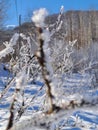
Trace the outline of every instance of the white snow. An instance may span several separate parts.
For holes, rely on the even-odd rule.
[[[44,22],[45,18],[48,14],[47,10],[44,8],[40,8],[40,9],[33,12],[32,20],[36,25],[38,27],[43,27],[44,26]]]

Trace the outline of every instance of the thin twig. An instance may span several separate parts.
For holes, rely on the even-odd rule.
[[[47,94],[49,98],[50,104],[50,108],[49,112],[50,114],[53,110],[53,97],[55,96],[52,95],[51,88],[51,79],[50,81],[47,77],[51,75],[49,75],[50,73],[47,69],[46,65],[45,54],[43,49],[44,43],[44,41],[41,36],[43,32],[43,29],[40,27],[36,28],[38,29],[39,37],[39,47],[37,53],[36,51],[36,56],[40,65],[42,69],[42,75],[45,83],[47,87]]]
[[[7,92],[10,88],[13,83],[14,83],[15,79],[15,77],[13,77],[8,83],[5,87],[5,88],[0,95],[0,101]]]

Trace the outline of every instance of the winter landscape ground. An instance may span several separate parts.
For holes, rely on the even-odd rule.
[[[8,63],[0,63],[0,130],[98,130],[98,73],[98,47],[97,43],[91,43],[91,45],[85,47],[78,50],[74,47],[77,42],[77,39],[70,41],[66,44],[62,41],[57,41],[52,45],[48,46],[51,42],[51,38],[61,27],[63,22],[61,18],[63,11],[63,7],[61,7],[60,13],[58,16],[57,21],[55,25],[51,25],[50,28],[54,27],[53,31],[49,31],[49,26],[47,27],[44,22],[45,17],[48,15],[46,9],[42,9],[34,11],[33,15],[32,20],[35,24],[38,35],[37,41],[26,35],[22,33],[15,33],[12,37],[10,41],[3,43],[6,47],[0,53],[0,59],[10,54],[11,58]],[[32,53],[33,46],[31,40],[37,45],[37,50],[35,54]],[[15,52],[15,47],[19,42],[21,46],[18,46],[18,56],[13,55]]]
[[[93,86],[91,84],[90,77],[91,79],[90,75],[86,74],[80,75],[82,74],[73,74],[69,77],[65,76],[64,78],[63,87],[62,86],[59,90],[60,92],[58,93],[63,94],[62,98],[60,94],[60,98],[65,101],[64,102],[68,103],[68,101],[74,99],[79,101],[80,102],[81,102],[81,98],[85,98],[83,99],[88,103],[82,107],[76,107],[73,109],[67,109],[62,111],[58,113],[55,113],[46,118],[49,123],[50,126],[51,124],[51,130],[55,129],[68,130],[97,130],[98,128],[98,108],[97,110],[98,104],[98,88],[93,88]],[[28,107],[22,118],[20,122],[18,122],[19,127],[15,129],[19,130],[26,129],[24,130],[31,129],[29,130],[37,129],[35,130],[41,129],[45,130],[47,129],[43,122],[47,121],[44,118],[40,119],[39,115],[41,114],[44,109],[43,107],[44,97],[45,92],[44,87],[39,93],[39,89],[43,86],[43,82],[37,81],[35,82],[37,83],[26,86],[25,93],[25,98],[29,98],[27,101],[28,104],[32,98],[32,96],[36,95],[36,99],[28,105]],[[11,99],[11,97],[15,88],[12,86],[2,100],[0,104],[0,128],[1,130],[5,130],[6,127],[8,122],[9,114],[9,110]],[[4,87],[5,82],[6,83],[8,76],[8,72],[4,70],[3,69],[3,65],[1,65],[0,68],[0,90],[1,92]],[[34,125],[33,122],[33,116],[36,116],[35,120],[44,124],[41,127],[40,123]],[[63,88],[63,93],[62,91]],[[25,124],[24,122],[25,120]],[[27,126],[26,124],[27,122]]]

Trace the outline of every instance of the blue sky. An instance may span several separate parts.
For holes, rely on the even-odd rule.
[[[96,9],[98,10],[98,0],[14,0],[10,0],[10,7],[8,9],[8,19],[6,23],[7,26],[7,24],[12,25],[18,25],[18,20],[17,15],[21,14],[22,15],[22,19],[24,19],[25,15],[26,15],[28,10],[31,10],[33,12],[35,10],[43,7],[47,9],[50,14],[54,13],[58,13],[61,6],[64,5],[64,7],[65,11],[70,10],[81,10]],[[15,1],[17,2],[17,12],[16,10]]]

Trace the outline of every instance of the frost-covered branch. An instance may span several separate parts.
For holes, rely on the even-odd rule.
[[[10,108],[10,115],[8,123],[6,130],[8,130],[13,127],[13,126],[16,120],[17,122],[25,112],[27,108],[31,105],[32,101],[33,103],[35,98],[36,99],[37,96],[40,92],[43,87],[44,86],[40,87],[41,88],[37,91],[39,92],[34,96],[31,97],[33,98],[27,100],[26,98],[24,101],[25,96],[24,98],[25,94],[24,95],[25,86],[27,85],[26,81],[27,83],[28,75],[23,73],[25,72],[25,70],[24,68],[24,71],[20,73],[20,75],[18,74],[15,78],[14,86],[15,84],[16,88],[14,91],[14,92],[11,103]]]
[[[1,51],[0,52],[0,59],[11,53],[15,53],[14,52],[13,46],[15,46],[18,40],[19,36],[19,34],[17,33],[15,33],[9,42],[5,42],[2,44],[4,44],[6,48]]]
[[[15,81],[15,78],[12,78],[5,87],[3,91],[1,92],[0,97],[0,101],[3,97],[7,92],[12,85]]]
[[[22,105],[23,106],[24,106],[24,102],[23,98],[25,98],[23,96],[24,86],[26,82],[26,81],[25,77],[26,79],[25,74],[22,74],[20,77],[18,74],[19,78],[17,76],[16,81],[16,86],[13,96],[12,102],[10,108],[10,115],[8,123],[6,130],[8,130],[13,126],[15,117],[15,110],[14,112],[15,108],[15,104],[17,101],[21,103]]]
[[[38,51],[36,52],[36,56],[42,69],[42,75],[44,80],[47,87],[47,93],[49,100],[50,108],[48,112],[49,113],[51,113],[53,110],[53,99],[54,97],[52,93],[52,86],[53,88],[51,80],[48,78],[50,78],[49,75],[50,77],[50,72],[47,68],[47,63],[48,65],[46,58],[47,58],[44,50],[44,46],[46,46],[43,44],[47,44],[44,42],[47,42],[45,38],[47,37],[47,35],[44,31],[46,30],[43,30],[44,24],[44,20],[47,14],[48,14],[46,10],[47,9],[41,9],[39,10],[34,12],[34,16],[32,17],[33,23],[34,21],[37,28],[39,36]]]
[[[59,15],[58,15],[56,23],[52,25],[48,25],[50,26],[47,28],[51,28],[52,26],[52,30],[50,34],[51,37],[57,32],[61,29],[63,22],[61,19],[64,11],[64,6],[61,6]]]

